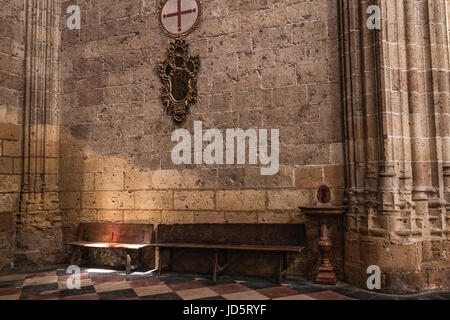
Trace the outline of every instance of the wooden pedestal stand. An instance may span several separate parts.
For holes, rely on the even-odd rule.
[[[315,207],[299,207],[306,215],[317,217],[320,219],[321,229],[319,242],[318,240],[318,245],[321,256],[321,264],[319,268],[319,272],[314,283],[329,285],[336,285],[336,276],[333,270],[333,267],[330,260],[330,255],[332,244],[328,236],[327,218],[340,216],[346,213],[348,207],[344,206],[333,206],[325,204],[322,204]]]

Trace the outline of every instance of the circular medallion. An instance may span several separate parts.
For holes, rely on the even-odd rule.
[[[159,10],[159,22],[164,32],[172,38],[178,38],[186,36],[195,29],[200,21],[202,8],[200,0],[162,0]]]

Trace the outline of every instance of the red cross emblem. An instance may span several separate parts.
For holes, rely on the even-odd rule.
[[[177,0],[177,12],[166,14],[163,15],[163,19],[165,19],[176,16],[178,17],[178,31],[181,31],[181,19],[182,15],[187,14],[196,13],[196,8],[182,11],[181,8],[181,0]]]
[[[200,19],[201,7],[200,0],[163,0],[160,6],[159,13],[159,22],[164,31],[169,35],[174,38],[187,35],[198,25]]]

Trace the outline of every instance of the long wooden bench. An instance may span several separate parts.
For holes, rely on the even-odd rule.
[[[159,248],[158,276],[160,276],[164,268],[173,267],[174,259],[182,254],[184,249],[199,249],[212,251],[212,257],[213,266],[212,275],[213,281],[216,281],[217,274],[224,271],[233,261],[228,261],[228,251],[238,251],[242,254],[248,251],[257,251],[272,252],[278,255],[279,263],[277,270],[277,282],[281,283],[283,271],[287,268],[287,253],[300,253],[304,248],[306,241],[305,224],[179,224],[177,225],[159,225],[156,232],[156,242],[150,245]],[[166,250],[170,251],[169,261],[164,265],[164,254]],[[224,253],[224,260],[222,265],[219,264],[219,253]],[[182,252],[177,256],[175,256],[174,249]],[[239,254],[235,260],[241,256]]]
[[[77,241],[67,243],[68,245],[75,246],[75,249],[72,255],[71,264],[74,264],[76,260],[81,260],[80,265],[83,260],[81,248],[119,248],[133,250],[139,250],[150,246],[152,239],[153,229],[153,225],[147,224],[128,224],[106,223],[80,223],[77,234]],[[126,273],[129,274],[134,267],[131,264],[131,257],[127,253],[126,258]]]

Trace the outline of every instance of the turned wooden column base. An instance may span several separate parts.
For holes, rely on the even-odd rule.
[[[319,270],[319,273],[316,278],[315,281],[316,284],[329,285],[336,285],[337,281],[337,279],[332,267],[328,268],[319,267],[318,272]]]
[[[318,275],[316,276],[315,283],[325,285],[336,285],[337,281],[336,275],[334,272],[330,259],[332,246],[332,242],[329,238],[326,218],[340,216],[346,213],[347,207],[341,206],[320,205],[315,207],[299,207],[307,215],[318,217],[321,221],[320,238],[317,243],[318,249],[320,253],[320,265],[318,269]]]

